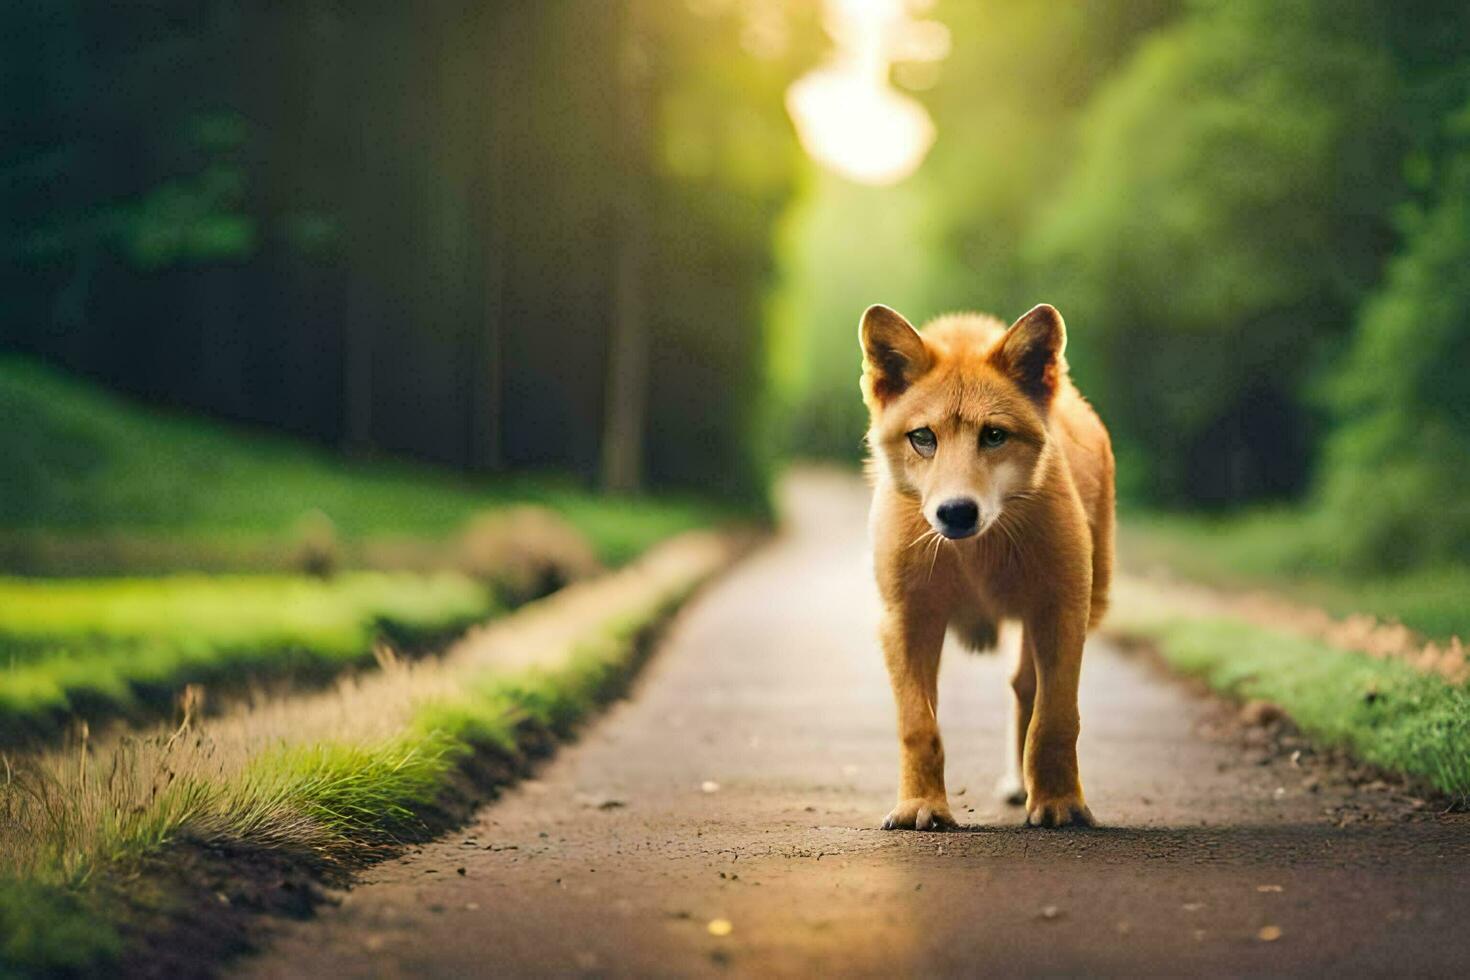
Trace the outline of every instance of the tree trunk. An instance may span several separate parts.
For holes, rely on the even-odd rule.
[[[501,340],[504,299],[504,271],[506,211],[506,155],[504,151],[508,127],[503,115],[514,97],[512,72],[508,71],[509,45],[515,34],[511,20],[515,13],[491,4],[479,13],[478,29],[489,60],[486,70],[487,93],[481,108],[480,132],[485,136],[485,159],[475,170],[475,233],[483,278],[480,285],[481,315],[473,319],[470,352],[471,373],[469,466],[477,470],[493,470],[502,467],[501,416],[503,409],[501,360],[504,352]]]
[[[640,29],[640,0],[627,0],[623,7],[624,24],[618,44],[621,185],[619,191],[618,238],[614,274],[614,287],[602,456],[602,482],[607,489],[622,492],[639,489],[643,476],[643,446],[648,380],[647,269],[649,258],[652,196],[648,174],[648,153],[651,73],[647,61],[651,54]]]

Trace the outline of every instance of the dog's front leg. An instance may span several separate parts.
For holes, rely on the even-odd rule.
[[[1095,821],[1083,798],[1075,747],[1080,729],[1078,689],[1087,616],[1062,613],[1029,618],[1025,624],[1027,646],[1033,655],[1037,684],[1032,715],[1025,742],[1024,774],[1027,793],[1027,824],[1031,826],[1056,827],[1071,825],[1092,826]]]
[[[940,830],[957,826],[948,806],[944,777],[944,753],[937,720],[937,680],[945,627],[942,615],[921,615],[913,607],[887,611],[882,627],[882,643],[896,701],[899,726],[901,761],[898,801],[883,823],[884,829]]]

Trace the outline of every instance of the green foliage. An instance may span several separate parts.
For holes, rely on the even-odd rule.
[[[114,961],[121,951],[121,939],[111,923],[100,919],[77,895],[29,882],[0,879],[0,978],[36,976],[96,975]]]
[[[1344,747],[1366,762],[1424,779],[1444,793],[1470,800],[1470,691],[1417,672],[1399,662],[1339,651],[1315,642],[1229,620],[1215,620],[1176,620],[1129,627],[1153,638],[1166,659],[1179,670],[1201,677],[1219,691],[1238,697],[1265,699],[1281,705],[1303,731],[1321,743]]]
[[[1391,239],[1387,215],[1401,191],[1398,174],[1403,147],[1395,118],[1398,78],[1376,35],[1373,3],[1267,2],[1200,4],[1183,20],[1150,36],[1127,67],[1107,84],[1088,109],[1075,162],[1025,244],[1033,278],[1063,309],[1072,325],[1068,358],[1120,438],[1148,456],[1150,497],[1166,502],[1222,502],[1297,491],[1306,479],[1313,430],[1302,391],[1376,274]]]
[[[1363,308],[1352,346],[1333,378],[1329,401],[1340,423],[1328,445],[1320,495],[1328,526],[1317,546],[1327,559],[1360,571],[1470,562],[1470,328],[1470,142],[1470,106],[1453,118],[1446,134],[1452,148],[1444,157],[1435,194],[1427,208],[1407,215],[1405,249],[1390,267],[1385,286]]]
[[[8,532],[19,554],[36,535],[90,534],[99,548],[108,536],[168,536],[205,559],[209,554],[258,551],[262,537],[282,563],[291,553],[286,543],[304,515],[320,512],[349,540],[378,534],[445,539],[477,512],[527,502],[547,505],[587,536],[605,563],[620,564],[660,539],[709,521],[719,511],[689,498],[599,497],[564,480],[526,476],[471,480],[424,468],[386,463],[346,463],[299,443],[143,409],[19,358],[0,360],[0,508],[0,544]]]
[[[170,180],[151,189],[137,204],[125,212],[126,220],[122,222],[126,255],[143,270],[155,270],[181,261],[202,262],[244,259],[254,252],[256,232],[252,218],[234,211],[244,194],[244,176],[238,169],[216,165],[191,178]]]

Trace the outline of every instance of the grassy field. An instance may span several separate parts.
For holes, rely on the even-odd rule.
[[[325,515],[334,534],[348,544],[381,537],[444,540],[459,532],[473,514],[536,503],[548,507],[586,537],[605,564],[620,565],[656,541],[725,515],[706,502],[688,498],[606,498],[558,477],[472,479],[426,468],[387,462],[351,464],[313,447],[287,439],[144,408],[32,362],[0,356],[0,562],[10,568],[46,572],[58,566],[72,571],[89,560],[123,567],[187,563],[185,567],[271,567],[289,563],[302,532]]]
[[[372,662],[377,642],[408,649],[434,645],[497,612],[606,565],[618,566],[672,535],[734,515],[693,499],[604,496],[561,479],[518,477],[474,480],[426,468],[385,462],[351,463],[307,445],[235,427],[143,408],[35,363],[0,357],[0,570],[43,578],[0,578],[0,744],[57,735],[78,719],[166,714],[185,685],[203,684],[212,696],[221,685],[319,679]]]
[[[352,667],[372,664],[377,643],[405,651],[435,645],[496,613],[499,604],[485,584],[455,572],[427,575],[355,572],[326,581],[288,576],[172,576],[163,578],[82,580],[0,579],[0,744],[54,735],[79,718],[154,715],[170,711],[175,695],[187,684],[213,685],[265,680],[317,681]]]
[[[1314,604],[1334,614],[1367,613],[1385,621],[1397,621],[1433,639],[1470,638],[1470,563],[1462,565],[1364,577],[1343,575],[1308,544],[1328,533],[1307,516],[1293,510],[1262,511],[1242,517],[1217,519],[1153,514],[1127,514],[1121,523],[1121,554],[1125,563],[1137,569],[1160,564],[1190,579],[1230,588],[1271,588],[1294,600]]]
[[[350,868],[381,857],[407,841],[424,838],[445,821],[445,794],[468,778],[484,792],[487,760],[503,762],[494,779],[510,778],[524,750],[568,733],[589,710],[617,694],[645,649],[647,636],[701,581],[730,558],[727,545],[685,544],[682,551],[559,602],[517,634],[539,654],[533,665],[497,670],[498,653],[396,669],[401,672],[291,706],[265,707],[191,731],[116,742],[89,756],[56,752],[17,767],[0,785],[0,960],[16,975],[52,974],[62,968],[101,972],[121,964],[142,933],[170,926],[178,915],[250,914],[241,907],[216,902],[211,883],[167,877],[166,869],[202,845],[211,854],[249,855],[253,867]]]

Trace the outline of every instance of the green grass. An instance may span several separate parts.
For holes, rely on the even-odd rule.
[[[1229,696],[1266,699],[1282,706],[1307,735],[1322,743],[1341,747],[1365,762],[1418,778],[1462,803],[1470,802],[1470,688],[1418,671],[1405,662],[1341,650],[1318,641],[1230,618],[1130,617],[1127,609],[1117,609],[1110,619],[1110,629],[1150,639],[1174,668],[1199,677]],[[1140,569],[1160,564],[1188,578],[1226,588],[1265,588],[1339,616],[1360,612],[1404,624],[1432,638],[1470,637],[1470,565],[1373,577],[1350,576],[1322,562],[1325,529],[1312,514],[1279,508],[1225,519],[1132,513],[1121,524],[1124,563]]]
[[[112,923],[94,918],[80,896],[58,889],[28,882],[0,882],[0,977],[79,975],[97,975],[113,963],[122,951],[122,941]]]
[[[1329,533],[1312,515],[1285,508],[1223,518],[1136,513],[1125,515],[1120,527],[1124,563],[1142,568],[1159,563],[1189,578],[1229,588],[1262,587],[1276,589],[1291,599],[1319,606],[1337,616],[1364,612],[1383,620],[1398,621],[1434,640],[1456,636],[1470,640],[1470,559],[1466,564],[1377,576],[1350,576],[1323,560],[1320,543]]]
[[[45,569],[49,555],[81,539],[93,544],[104,562],[125,562],[136,539],[167,542],[173,554],[197,555],[212,563],[279,559],[307,514],[325,513],[342,539],[353,541],[382,536],[444,539],[456,533],[474,513],[528,502],[550,507],[586,536],[606,564],[621,564],[657,541],[725,514],[708,502],[691,498],[603,497],[561,478],[526,476],[471,479],[428,468],[388,462],[351,463],[303,443],[189,417],[149,410],[35,363],[12,357],[0,359],[0,555]]]
[[[561,666],[504,675],[487,671],[466,680],[459,696],[418,705],[408,730],[372,747],[332,744],[288,748],[253,765],[247,785],[267,799],[282,798],[337,839],[327,849],[348,855],[366,845],[413,835],[459,762],[479,751],[516,751],[528,728],[564,738],[593,710],[620,694],[644,647],[640,640],[651,626],[667,617],[688,593],[684,589],[602,627],[601,631],[581,642]]]
[[[340,849],[379,844],[415,835],[423,826],[418,814],[431,804],[458,760],[467,753],[467,746],[451,731],[438,729],[407,733],[375,745],[323,744],[290,747],[261,759],[247,775],[245,791],[236,795],[244,813],[259,808],[270,814],[284,810],[298,815],[319,834],[315,846]],[[499,719],[483,719],[487,724]]]
[[[52,580],[0,579],[0,740],[50,734],[80,715],[93,717],[167,710],[175,693],[189,683],[212,684],[284,675],[315,680],[374,661],[373,645],[381,640],[403,649],[439,643],[498,611],[489,588],[455,572],[425,575],[358,572],[325,581],[289,576],[178,576],[153,579]]]
[[[1115,624],[1113,628],[1151,640],[1170,664],[1182,672],[1202,678],[1218,691],[1243,699],[1263,699],[1280,705],[1307,735],[1324,744],[1343,747],[1363,761],[1421,779],[1464,804],[1470,800],[1470,690],[1418,672],[1400,662],[1340,651],[1318,642],[1229,619],[1164,619]]]
[[[693,582],[674,588],[596,629],[554,667],[507,676],[483,670],[465,679],[457,695],[417,705],[405,729],[370,745],[336,743],[286,744],[251,761],[240,776],[219,783],[195,776],[169,784],[144,811],[109,817],[93,836],[59,832],[57,844],[28,866],[20,878],[0,879],[0,952],[16,975],[46,974],[69,967],[94,971],[106,969],[124,949],[115,924],[139,919],[138,904],[156,903],[147,882],[136,881],[139,862],[183,841],[204,842],[214,848],[267,848],[280,853],[305,853],[330,865],[352,867],[394,845],[427,836],[440,799],[472,756],[511,756],[548,734],[567,735],[589,711],[619,693],[646,647],[642,639],[686,597]]]

